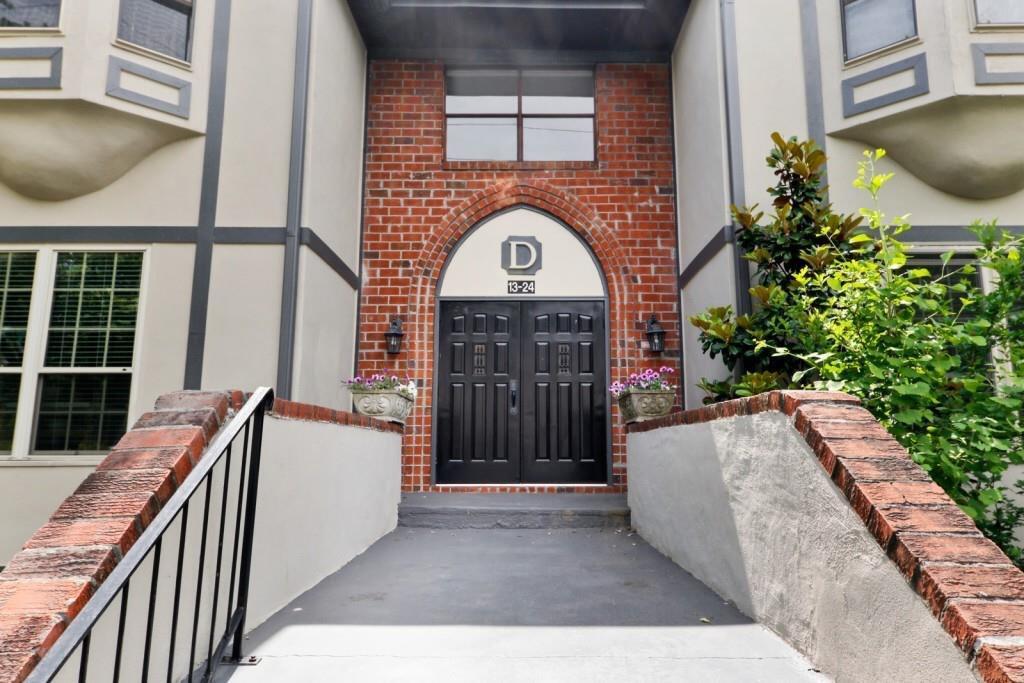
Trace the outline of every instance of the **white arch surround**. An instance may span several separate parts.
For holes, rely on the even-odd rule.
[[[606,298],[606,291],[602,272],[591,251],[575,232],[547,214],[526,207],[517,207],[485,219],[462,238],[449,257],[440,279],[437,296],[447,298]],[[533,275],[509,273],[502,267],[502,242],[511,237],[534,237],[541,245],[541,268]],[[508,280],[526,281],[535,283],[535,293],[522,295],[508,294]]]

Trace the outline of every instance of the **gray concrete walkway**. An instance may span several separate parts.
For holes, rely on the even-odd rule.
[[[289,605],[250,635],[245,650],[263,658],[257,667],[221,668],[219,680],[235,683],[349,681],[541,682],[552,681],[647,681],[780,682],[825,680],[777,636],[751,621],[630,531],[597,529],[510,530],[398,528],[358,558]]]

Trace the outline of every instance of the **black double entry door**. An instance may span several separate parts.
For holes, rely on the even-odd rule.
[[[604,302],[594,301],[444,301],[440,302],[436,445],[437,483],[599,483],[607,481],[607,423],[605,327]]]

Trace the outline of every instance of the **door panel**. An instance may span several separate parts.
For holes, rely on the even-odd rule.
[[[520,476],[520,431],[517,407],[512,406],[512,386],[520,380],[519,302],[445,302],[441,303],[440,315],[439,355],[436,379],[438,383],[437,410],[437,479],[439,483],[505,483],[518,481]]]
[[[524,387],[535,386],[535,391],[523,391],[522,420],[523,481],[530,483],[599,483],[607,480],[606,449],[607,400],[605,390],[604,303],[596,302],[533,301],[522,303],[524,338],[532,332],[532,339],[525,343],[522,368]]]
[[[438,483],[599,483],[607,480],[607,414],[604,304],[600,302],[545,301],[443,302],[440,306],[436,458]]]

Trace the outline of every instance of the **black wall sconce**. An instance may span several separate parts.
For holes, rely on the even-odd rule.
[[[402,322],[400,318],[396,318],[391,321],[389,328],[384,334],[386,341],[387,354],[396,354],[400,353],[402,340],[404,336],[404,332],[402,328]]]
[[[659,323],[655,314],[652,314],[647,322],[646,335],[649,342],[649,348],[652,353],[660,354],[664,351],[665,335],[665,331]]]

